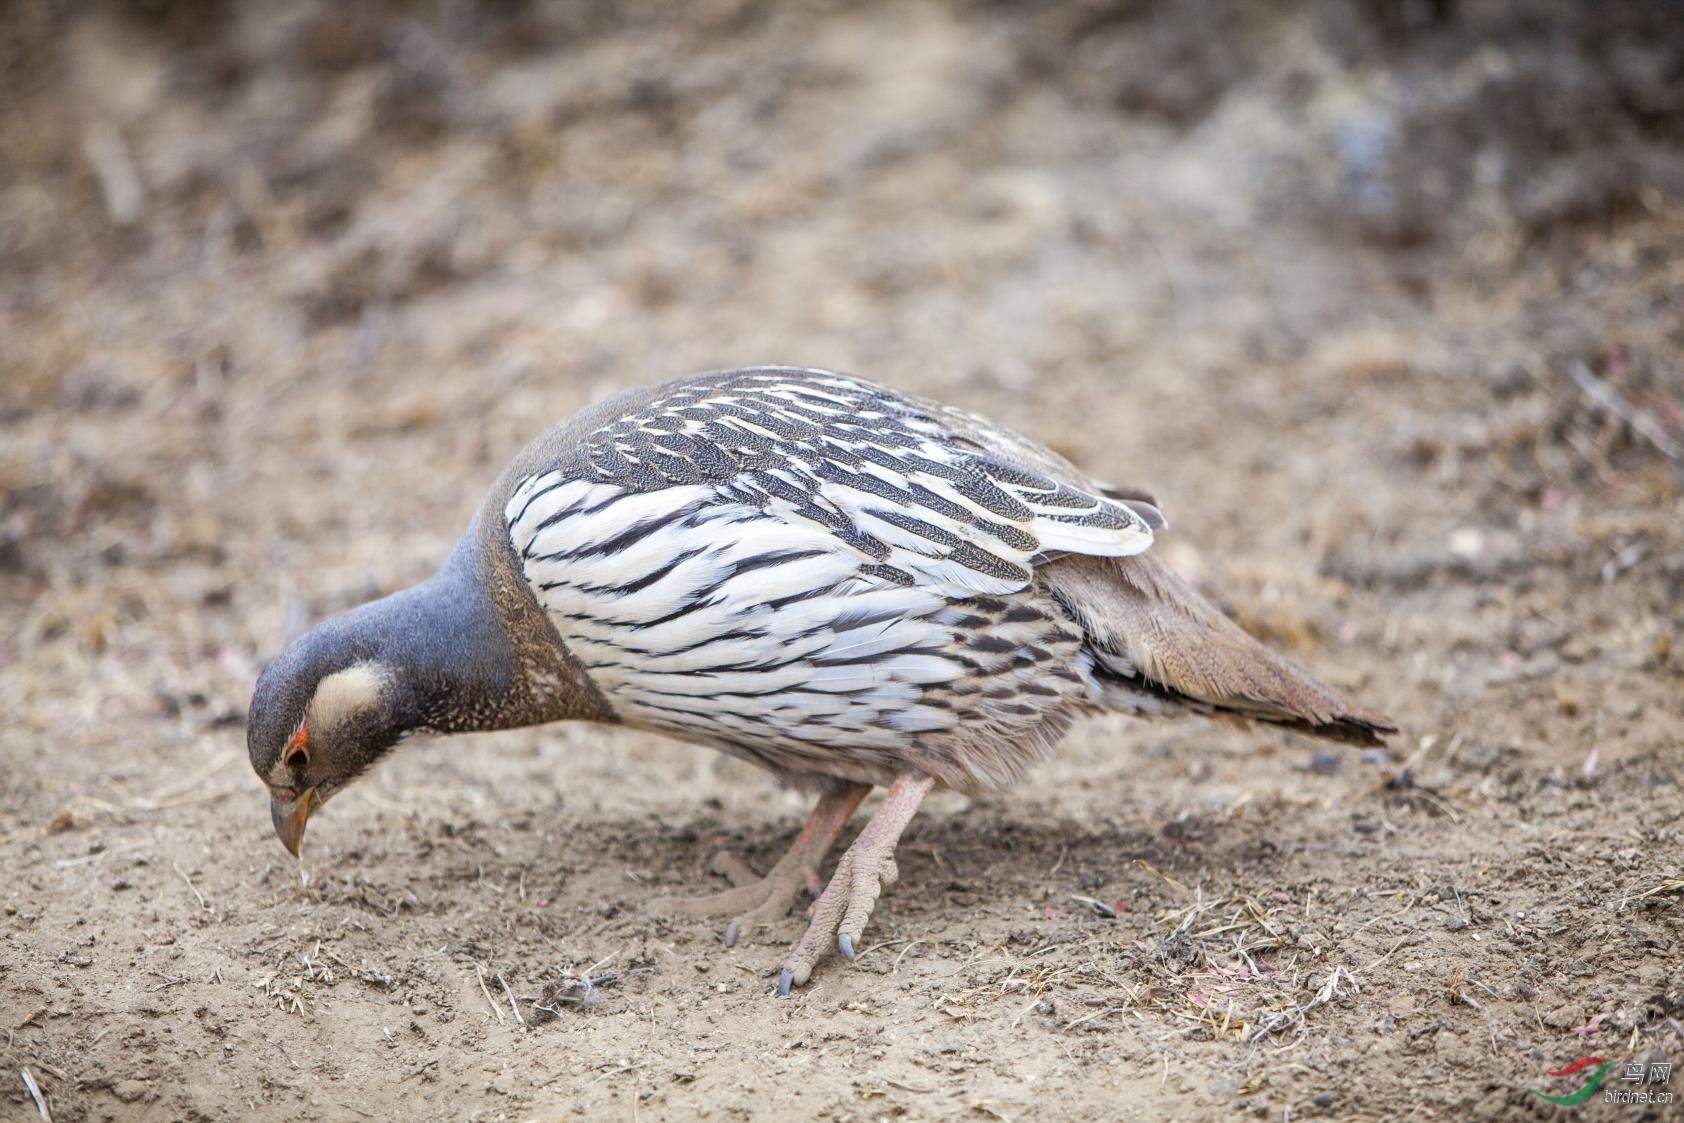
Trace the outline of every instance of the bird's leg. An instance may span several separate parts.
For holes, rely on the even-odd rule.
[[[709,868],[733,881],[734,889],[696,897],[668,898],[654,902],[654,907],[685,916],[737,914],[725,929],[725,946],[733,946],[743,932],[781,920],[804,887],[818,893],[817,871],[870,786],[851,782],[821,797],[786,853],[765,877],[757,878],[742,860],[726,851],[714,856]]]
[[[787,995],[791,987],[806,983],[816,962],[827,952],[833,940],[840,953],[850,961],[881,891],[894,884],[899,875],[893,853],[904,830],[934,785],[934,779],[915,773],[903,773],[887,790],[883,803],[839,861],[832,878],[816,902],[807,931],[789,953],[778,983],[779,995]]]

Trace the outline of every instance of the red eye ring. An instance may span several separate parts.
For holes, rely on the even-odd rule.
[[[309,733],[306,721],[301,720],[298,728],[292,736],[283,752],[283,760],[289,767],[303,767],[309,763]]]

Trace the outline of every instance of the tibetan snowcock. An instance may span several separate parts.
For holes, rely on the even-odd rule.
[[[887,788],[881,805],[839,860],[783,966],[778,990],[802,984],[831,946],[851,959],[880,892],[896,880],[895,845],[922,801],[937,785],[969,792],[1012,784],[1083,714],[1200,715],[1271,723],[1327,738],[1368,745],[1392,724],[1254,641],[1150,552],[1166,521],[1149,495],[1099,483],[1050,450],[985,419],[847,375],[812,369],[767,367],[708,373],[622,393],[563,420],[514,458],[443,567],[427,581],[329,620],[290,644],[260,675],[248,718],[249,759],[271,793],[274,829],[296,855],[309,816],[408,735],[499,729],[565,720],[619,723],[696,742],[744,758],[817,795],[814,812],[768,876],[711,897],[670,902],[680,912],[733,914],[726,936],[779,920],[811,883],[856,807],[875,785]]]

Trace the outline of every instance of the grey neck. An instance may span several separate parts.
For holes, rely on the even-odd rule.
[[[438,732],[460,732],[511,727],[531,723],[520,702],[524,696],[521,670],[475,571],[465,564],[459,547],[445,567],[427,581],[367,606],[370,618],[367,622],[399,669],[416,728]]]
[[[395,669],[400,681],[399,716],[407,728],[449,733],[511,728],[572,718],[613,722],[612,711],[568,652],[531,595],[506,542],[484,531],[482,515],[462,538],[441,570],[420,584],[354,610],[327,625],[358,658],[375,658]]]

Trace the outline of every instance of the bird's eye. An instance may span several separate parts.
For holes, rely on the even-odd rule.
[[[303,768],[309,764],[309,734],[307,722],[302,720],[283,751],[283,760],[290,768]]]

